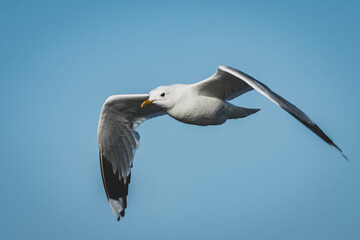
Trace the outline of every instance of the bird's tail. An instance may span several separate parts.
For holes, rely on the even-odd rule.
[[[255,113],[259,111],[261,109],[255,109],[245,108],[239,107],[229,103],[227,103],[228,107],[227,116],[228,114],[228,119],[232,119],[243,118]]]

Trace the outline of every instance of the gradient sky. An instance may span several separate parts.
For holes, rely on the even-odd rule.
[[[360,5],[358,1],[235,1],[164,2],[104,1],[0,1],[0,99],[1,117],[0,151],[2,158],[0,172],[0,239],[329,239],[360,239],[360,149],[359,142],[360,94],[359,66],[360,60]],[[334,141],[350,159],[348,163],[337,152],[284,111],[258,93],[252,91],[232,102],[238,105],[263,109],[256,114],[244,119],[231,120],[221,126],[205,127],[185,125],[166,116],[149,121],[140,126],[141,145],[136,154],[129,193],[126,216],[119,223],[115,219],[107,201],[101,178],[97,144],[97,127],[100,110],[105,99],[112,94],[146,93],[159,85],[196,82],[213,75],[218,65],[227,65],[240,69],[261,81],[306,112]]]

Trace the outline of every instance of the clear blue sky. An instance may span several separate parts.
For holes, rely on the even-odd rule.
[[[0,239],[291,239],[360,239],[360,149],[359,142],[360,94],[359,66],[360,60],[360,6],[358,1],[211,1],[191,2],[73,1],[0,1],[0,151],[2,158],[0,172]],[[138,128],[142,143],[136,155],[129,192],[126,216],[119,223],[115,220],[105,196],[99,166],[97,142],[97,126],[101,105],[110,94],[146,93],[159,85],[196,82],[214,74],[218,65],[228,65],[246,72],[264,83],[306,112],[343,150],[351,162],[346,162],[338,153],[284,111],[255,91],[232,101],[241,106],[262,108],[260,112],[245,119],[233,120],[216,127],[201,127],[182,124],[166,116],[145,123]]]

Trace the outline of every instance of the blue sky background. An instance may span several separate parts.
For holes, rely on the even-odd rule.
[[[360,239],[360,148],[359,144],[360,90],[359,70],[360,56],[360,4],[356,1],[201,1],[197,2],[77,1],[0,1],[0,100],[1,116],[0,151],[2,158],[0,172],[0,239]],[[197,82],[213,74],[218,65],[229,65],[250,74],[305,111],[343,150],[351,162],[346,162],[338,153],[284,111],[255,91],[232,101],[241,106],[262,108],[260,112],[245,119],[232,120],[218,127],[201,127],[182,124],[166,116],[145,123],[139,127],[141,146],[136,155],[129,192],[126,216],[119,223],[115,220],[105,196],[99,166],[97,142],[97,125],[102,104],[110,94],[146,93],[159,85]]]

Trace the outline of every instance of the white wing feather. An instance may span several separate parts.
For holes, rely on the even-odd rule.
[[[105,190],[110,204],[116,218],[120,220],[120,215],[124,216],[126,205],[126,198],[128,191],[128,185],[130,181],[130,173],[134,158],[135,151],[139,146],[140,136],[135,130],[139,124],[148,119],[165,114],[163,110],[155,105],[151,104],[145,108],[141,108],[141,103],[150,97],[148,94],[137,94],[135,95],[117,95],[109,97],[105,102],[101,111],[98,129],[98,141],[100,156],[101,171]]]

